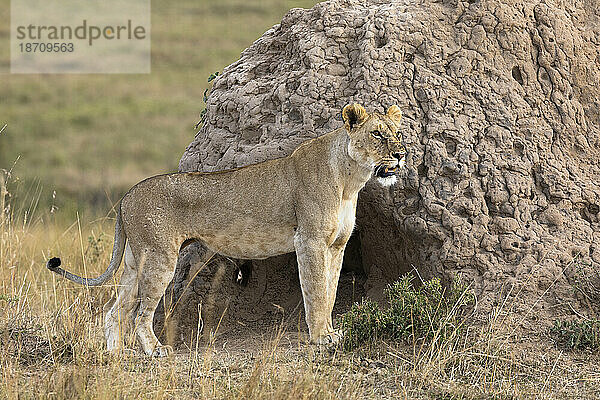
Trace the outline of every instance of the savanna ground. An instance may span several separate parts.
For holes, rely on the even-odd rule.
[[[249,2],[243,0],[152,2],[152,73],[148,75],[3,75],[0,81],[0,191],[0,397],[5,398],[318,398],[429,398],[433,399],[600,398],[600,378],[597,336],[587,337],[595,347],[574,350],[558,345],[549,331],[523,335],[519,327],[524,317],[512,313],[513,303],[502,303],[482,321],[441,321],[445,335],[439,335],[440,323],[424,327],[428,340],[414,339],[395,342],[385,337],[352,350],[318,348],[304,344],[302,334],[276,325],[247,331],[249,337],[216,335],[214,341],[184,346],[170,359],[155,359],[128,354],[113,357],[105,352],[102,331],[102,310],[116,290],[116,280],[100,288],[86,289],[59,278],[44,269],[46,257],[57,254],[78,274],[96,275],[105,269],[111,253],[113,226],[111,207],[128,187],[146,176],[176,170],[181,153],[193,136],[209,74],[236,60],[240,51],[272,25],[291,7],[311,7],[316,1],[266,0]],[[8,71],[8,24],[0,24],[0,72]],[[9,1],[0,0],[0,20],[9,21]]]

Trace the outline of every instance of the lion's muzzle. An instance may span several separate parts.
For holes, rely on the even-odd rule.
[[[404,167],[405,163],[405,153],[396,152],[398,153],[393,153],[391,159],[387,160],[376,166],[375,173],[376,177],[383,178],[389,177],[394,175],[400,168]]]

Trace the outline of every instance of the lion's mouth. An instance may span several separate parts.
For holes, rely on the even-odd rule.
[[[383,165],[378,165],[375,170],[375,176],[380,178],[384,178],[389,177],[393,175],[398,171],[398,167],[391,167]]]
[[[405,153],[398,152],[392,153],[392,157],[380,161],[380,163],[375,167],[374,175],[379,178],[387,178],[392,176],[396,174],[399,170],[399,169],[404,167],[405,163]]]

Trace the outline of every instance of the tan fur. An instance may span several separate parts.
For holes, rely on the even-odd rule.
[[[126,265],[118,298],[106,317],[105,332],[109,350],[117,350],[121,335],[117,318],[129,317],[135,302],[139,301],[138,314],[133,324],[138,339],[147,354],[166,355],[169,349],[159,343],[152,329],[154,311],[173,275],[180,246],[192,239],[198,240],[210,249],[226,256],[243,259],[261,259],[295,251],[297,255],[300,279],[311,343],[333,342],[340,338],[333,328],[331,316],[345,247],[354,227],[357,196],[378,165],[393,169],[403,162],[405,151],[398,134],[398,126],[401,114],[397,106],[391,106],[386,115],[375,113],[369,114],[357,103],[345,107],[343,111],[344,127],[301,144],[290,156],[233,170],[211,173],[178,173],[152,177],[137,184],[122,198],[120,209],[123,229],[127,238],[125,254]]]

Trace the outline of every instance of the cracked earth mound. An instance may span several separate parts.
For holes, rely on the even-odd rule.
[[[597,12],[600,2],[594,0],[566,2],[546,0],[416,1],[330,0],[308,10],[294,9],[242,53],[240,60],[225,68],[214,84],[208,100],[206,122],[181,159],[181,171],[211,171],[232,168],[287,155],[301,143],[341,126],[339,111],[350,102],[360,102],[370,111],[381,111],[397,103],[405,114],[402,134],[410,155],[397,185],[390,190],[370,181],[359,197],[357,228],[347,250],[345,270],[365,279],[351,280],[346,272],[338,293],[341,311],[364,290],[379,299],[385,284],[416,268],[424,278],[437,276],[447,281],[458,274],[471,283],[479,299],[479,310],[489,311],[505,292],[519,293],[521,312],[547,317],[568,305],[583,312],[599,304],[582,306],[573,287],[577,277],[600,270],[600,22]],[[246,287],[234,282],[239,267],[233,261],[218,259],[203,269],[181,301],[182,314],[193,315],[198,303],[209,298],[217,315],[228,305],[227,316],[242,323],[302,307],[293,254],[251,263],[245,270]],[[182,257],[174,283],[176,298],[199,267],[202,250],[194,247]],[[199,320],[190,315],[190,327]]]

